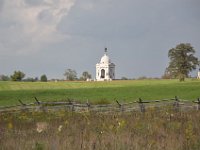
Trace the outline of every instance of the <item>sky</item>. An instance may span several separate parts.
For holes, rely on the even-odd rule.
[[[43,74],[47,75],[48,79],[53,78],[63,79],[65,70],[74,68],[80,77],[83,71],[88,71],[95,79],[95,66],[104,54],[104,48],[108,47],[108,54],[112,61],[116,66],[116,78],[126,77],[129,78],[137,78],[142,76],[151,77],[161,77],[169,63],[168,54],[168,50],[181,43],[190,43],[196,51],[195,57],[200,58],[200,0],[103,0],[10,0],[0,0],[0,74],[11,75],[16,70],[23,71],[27,77],[39,77]],[[194,71],[192,75],[197,75]]]

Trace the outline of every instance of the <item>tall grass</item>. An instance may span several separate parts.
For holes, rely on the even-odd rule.
[[[136,112],[126,113],[102,114],[91,112],[80,113],[62,111],[56,112],[31,112],[9,113],[4,113],[0,115],[0,149],[4,150],[11,149],[19,150],[22,149],[38,149],[43,150],[56,149],[60,150],[73,149],[79,150],[80,149],[94,150],[98,149],[107,150],[119,150],[123,149],[146,150],[191,150],[198,150],[200,146],[200,130],[199,126],[200,122],[200,111],[176,112],[163,108],[163,110],[158,112],[154,109],[150,109],[145,113]]]

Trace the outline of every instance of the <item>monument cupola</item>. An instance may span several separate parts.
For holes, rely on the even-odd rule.
[[[96,80],[99,81],[107,81],[115,79],[115,64],[113,63],[111,63],[111,61],[108,55],[107,54],[107,48],[105,48],[105,53],[102,57],[99,64],[98,62],[96,65]]]

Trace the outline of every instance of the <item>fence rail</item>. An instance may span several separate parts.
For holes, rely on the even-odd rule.
[[[176,111],[186,111],[192,109],[200,110],[200,98],[196,98],[198,99],[193,101],[189,100],[187,100],[179,99],[176,95],[175,97],[170,99],[154,100],[142,100],[140,97],[137,101],[133,101],[128,103],[120,103],[117,99],[115,103],[111,104],[92,104],[88,102],[86,103],[78,103],[74,101],[68,99],[67,101],[57,102],[45,102],[39,101],[35,96],[35,101],[36,102],[27,104],[19,100],[19,105],[9,106],[0,107],[0,112],[7,112],[26,111],[54,111],[63,110],[75,112],[83,112],[87,111],[103,113],[116,112],[126,112],[139,111],[145,113],[146,109],[153,108],[160,110],[160,108],[165,107],[163,106],[168,106],[172,109]]]

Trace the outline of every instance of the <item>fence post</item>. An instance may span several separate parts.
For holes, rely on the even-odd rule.
[[[117,103],[122,113],[124,110],[123,105],[119,103],[120,102],[116,100]]]
[[[75,111],[74,105],[72,101],[69,99],[67,99],[69,104],[69,110],[70,108],[72,112]]]
[[[140,111],[144,113],[145,111],[145,106],[141,98],[139,98],[138,104],[139,102]]]
[[[42,112],[46,112],[48,110],[44,107],[47,107],[43,104],[41,104],[43,103],[36,98],[38,97],[34,97],[36,102],[36,103],[39,107],[38,110],[39,108]]]
[[[176,95],[174,100],[176,101],[173,103],[174,109],[177,113],[178,112],[180,107],[179,103],[180,101]]]
[[[71,109],[72,113],[73,112],[75,111],[75,107],[74,104],[72,104]]]
[[[35,97],[34,97],[37,104],[40,105],[42,103]]]
[[[200,98],[197,99],[198,107],[197,105],[197,110],[200,110]]]
[[[87,107],[87,111],[91,110],[90,109],[91,104],[90,104],[88,100],[87,101],[86,103]]]
[[[18,100],[22,106],[26,106],[25,102],[24,104],[20,99]]]
[[[25,102],[24,104],[19,98],[18,102],[19,101],[22,107],[21,108],[22,111],[28,111],[28,107],[27,109]]]
[[[197,105],[197,110],[200,110],[200,98],[197,98],[197,103],[196,101]]]

